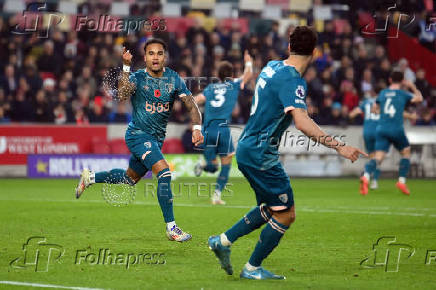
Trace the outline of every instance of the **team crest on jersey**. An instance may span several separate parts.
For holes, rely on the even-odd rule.
[[[146,91],[147,89],[148,91],[149,87],[148,85],[144,85],[143,87]]]
[[[285,193],[283,194],[282,194],[278,196],[279,198],[283,203],[287,203],[288,199],[288,197],[286,193]]]
[[[295,92],[296,96],[302,99],[304,99],[305,95],[305,90],[303,86],[301,85],[299,85],[296,90]]]
[[[168,94],[170,94],[172,91],[174,87],[175,86],[171,83],[166,83],[168,84],[165,84],[166,89]]]
[[[144,145],[146,148],[151,148],[151,142],[145,142]]]

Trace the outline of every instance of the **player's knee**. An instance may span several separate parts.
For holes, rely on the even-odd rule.
[[[290,226],[291,224],[295,222],[296,216],[295,211],[291,208],[286,208],[282,209],[277,207],[270,207],[271,212],[272,210],[273,216],[277,221],[286,226]]]
[[[128,168],[126,172],[127,180],[130,185],[134,185],[139,182],[139,181],[141,178],[142,177],[130,168]]]
[[[405,148],[400,152],[403,158],[409,158],[411,154],[411,151],[410,146]]]

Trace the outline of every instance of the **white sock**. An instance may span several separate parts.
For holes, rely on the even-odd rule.
[[[214,198],[221,199],[221,191],[217,189],[214,191]]]
[[[222,233],[220,236],[220,240],[222,245],[227,246],[231,246],[232,244],[228,239],[226,235],[224,234],[226,233]]]
[[[175,221],[171,221],[173,222],[168,222],[167,225],[167,229],[170,230],[175,226],[176,226],[176,225]]]
[[[95,182],[95,172],[90,171],[90,184],[94,184]]]
[[[245,265],[245,268],[249,271],[253,271],[258,269],[259,267],[252,266],[251,264],[247,262]]]
[[[370,174],[366,172],[364,172],[364,176],[369,182],[370,178]]]
[[[406,178],[404,177],[399,177],[399,182],[405,184],[406,182]]]

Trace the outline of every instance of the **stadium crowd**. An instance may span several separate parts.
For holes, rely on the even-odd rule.
[[[69,123],[83,124],[96,123],[125,123],[131,119],[129,104],[113,102],[105,93],[102,87],[102,80],[109,69],[121,65],[121,53],[124,45],[133,53],[135,70],[143,66],[143,44],[153,34],[142,30],[134,34],[99,33],[84,30],[65,32],[52,30],[49,39],[39,38],[35,35],[19,35],[10,33],[11,20],[4,17],[0,19],[0,64],[3,69],[0,73],[0,122],[40,122],[60,124]],[[393,63],[388,58],[384,42],[362,37],[352,16],[343,18],[340,30],[330,21],[325,22],[323,31],[319,33],[318,53],[313,64],[304,75],[308,85],[307,103],[310,114],[319,124],[337,125],[360,124],[363,119],[349,120],[348,114],[363,98],[375,95],[388,85],[389,72],[396,66],[405,73],[405,78],[414,82],[424,95],[425,102],[413,110],[418,111],[416,125],[436,125],[436,98],[432,93],[433,89],[426,80],[424,69],[411,70],[406,59]],[[163,32],[154,33],[155,37],[161,37],[169,43],[168,65],[186,78],[188,86],[195,95],[203,88],[194,78],[216,76],[217,64],[222,60],[229,60],[234,64],[235,76],[241,75],[243,70],[242,56],[246,49],[254,58],[254,71],[256,75],[269,60],[284,58],[287,53],[288,36],[294,27],[290,25],[284,33],[279,33],[279,22],[272,22],[267,33],[242,34],[238,26],[230,27],[218,24],[211,32],[206,31],[199,20],[183,34]],[[244,124],[248,119],[255,78],[240,93],[238,104],[233,113],[233,123]],[[189,123],[189,117],[180,101],[176,100],[170,122]],[[417,15],[422,20],[429,16],[425,12]],[[421,32],[418,28],[414,36],[420,39]],[[434,35],[429,48],[434,47]],[[98,11],[99,7],[87,7]]]

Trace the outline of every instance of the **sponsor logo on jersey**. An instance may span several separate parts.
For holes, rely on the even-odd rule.
[[[168,102],[163,103],[159,102],[157,102],[149,103],[147,100],[145,106],[146,111],[152,114],[156,113],[169,112],[170,108],[170,103]]]

